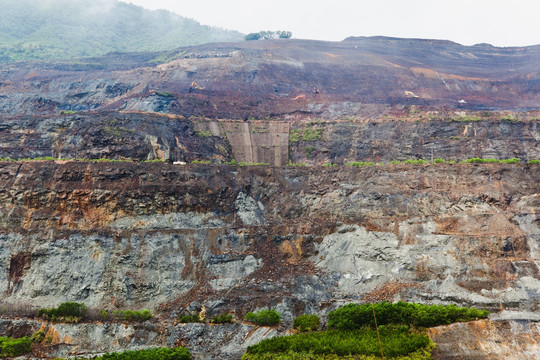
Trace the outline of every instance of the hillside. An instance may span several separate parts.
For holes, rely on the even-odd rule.
[[[152,11],[130,4],[114,0],[3,0],[0,21],[0,63],[36,59],[64,59],[78,57],[98,56],[111,52],[170,50],[181,46],[202,44],[210,42],[237,41],[242,40],[242,33],[204,26],[195,21],[164,10]]]
[[[464,46],[454,43],[413,39],[371,38],[354,38],[339,42],[297,40],[275,40],[235,42],[186,47],[162,53],[114,54],[82,60],[16,64],[0,67],[0,108],[9,116],[28,114],[53,114],[61,111],[114,110],[172,113],[184,116],[202,116],[213,118],[242,119],[271,117],[280,118],[305,115],[330,119],[351,116],[370,118],[384,117],[392,112],[407,113],[411,106],[419,106],[428,111],[483,110],[527,110],[537,108],[540,103],[540,47],[502,48],[487,46]]]
[[[446,41],[373,37],[330,42],[289,39],[206,44],[159,52],[114,53],[90,58],[19,62],[0,65],[0,336],[21,337],[42,329],[47,336],[32,349],[36,358],[97,355],[106,352],[160,346],[187,346],[196,360],[240,359],[247,347],[267,338],[290,333],[293,319],[304,313],[318,314],[324,320],[329,312],[348,302],[404,301],[477,307],[492,312],[488,319],[428,329],[437,346],[433,360],[466,359],[507,360],[538,359],[540,339],[540,215],[540,47],[500,48],[487,45],[465,46]],[[52,307],[68,301],[84,302],[95,316],[76,324],[48,321],[35,317],[38,307]],[[138,310],[149,309],[155,317],[139,324],[96,318],[100,311]],[[283,315],[283,322],[276,327],[259,327],[243,320],[246,313],[272,307]],[[182,323],[180,315],[200,316],[204,308],[208,319],[219,314],[232,314],[234,324]]]

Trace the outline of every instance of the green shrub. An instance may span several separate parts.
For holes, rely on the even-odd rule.
[[[103,310],[99,310],[98,315],[97,314],[98,319],[102,321],[106,321],[110,320],[111,316],[108,311],[101,309]]]
[[[293,323],[293,327],[301,332],[317,331],[319,329],[320,321],[320,317],[315,314],[306,314],[295,318]]]
[[[302,135],[300,130],[296,129],[290,129],[289,138],[289,143],[297,143],[299,142]]]
[[[113,311],[113,315],[116,319],[125,321],[138,322],[142,322],[151,319],[153,316],[151,312],[149,310],[145,309],[146,310],[136,311],[129,310],[121,311]]]
[[[322,139],[322,135],[323,129],[321,128],[315,128],[313,129],[309,128],[305,128],[302,140],[307,142],[320,140]]]
[[[198,314],[196,315],[184,315],[179,317],[179,322],[182,323],[198,323],[203,322],[200,318]]]
[[[20,339],[15,339],[8,337],[0,337],[0,357],[13,357],[22,355],[31,352],[32,339],[28,337],[18,338]]]
[[[444,159],[440,158],[437,158],[432,161],[435,163],[445,163],[446,161]]]
[[[540,164],[540,160],[536,159],[532,160],[530,160],[529,159],[528,164]]]
[[[232,323],[233,316],[230,314],[219,314],[221,315],[213,316],[211,319],[211,323],[218,324],[228,323]]]
[[[30,339],[31,339],[32,343],[39,343],[43,341],[45,337],[45,333],[44,330],[39,330],[35,332],[32,335]]]
[[[179,347],[177,348],[157,348],[141,350],[129,351],[118,353],[108,353],[98,357],[94,360],[191,360],[191,355],[187,348]]]
[[[421,327],[429,327],[448,324],[456,322],[468,321],[485,318],[489,315],[488,311],[474,309],[460,308],[454,305],[445,306],[439,305],[429,305],[401,302],[394,303],[384,302],[373,304],[378,324],[381,325],[392,324],[397,325],[401,324],[408,325],[413,325]],[[340,330],[354,330],[367,326],[374,327],[372,304],[349,304],[333,311],[328,314],[328,328]]]
[[[405,164],[425,164],[430,163],[426,160],[422,159],[409,159],[404,161]]]
[[[300,353],[311,353],[317,355],[335,355],[339,356],[356,355],[380,356],[380,348],[376,331],[368,328],[351,331],[329,331],[304,333],[288,336],[282,336],[264,340],[257,344],[247,348],[247,356],[242,360],[251,359],[250,354],[286,354],[291,352]],[[385,328],[379,329],[384,355],[389,358],[410,354],[422,349],[430,348],[431,342],[426,334],[411,333],[406,326],[405,329],[397,328],[391,329]]]
[[[81,303],[70,302],[66,302],[61,304],[56,308],[45,309],[45,308],[40,309],[37,313],[37,317],[41,317],[53,321],[60,321],[72,323],[76,323],[82,320],[86,314],[88,309],[85,304]]]
[[[263,326],[270,326],[278,324],[281,320],[281,314],[273,309],[264,309],[254,313],[253,312],[249,312],[245,315],[244,320]]]

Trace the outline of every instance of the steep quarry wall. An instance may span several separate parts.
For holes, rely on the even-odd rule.
[[[341,164],[357,161],[390,162],[396,160],[441,158],[459,160],[475,157],[506,159],[516,157],[524,161],[540,158],[540,138],[539,115],[532,113],[523,119],[503,119],[501,114],[492,114],[492,118],[471,118],[464,115],[432,115],[433,119],[414,120],[396,115],[385,119],[367,121],[357,118],[330,120],[309,117],[286,121],[274,119],[268,120],[225,120],[213,121],[205,117],[187,119],[181,116],[146,113],[103,112],[93,113],[59,115],[48,117],[25,117],[21,119],[0,119],[0,158],[32,158],[48,156],[70,158],[105,158],[143,160],[156,159],[189,162],[200,160],[220,163],[232,161],[251,163],[264,163],[280,166],[290,163],[322,164],[331,162]]]
[[[282,312],[286,323],[305,311],[323,314],[345,302],[382,299],[472,305],[497,312],[502,309],[515,311],[517,319],[531,319],[531,313],[537,312],[540,302],[540,276],[537,268],[540,255],[540,168],[536,165],[467,164],[393,165],[351,168],[232,167],[227,165],[179,165],[152,163],[59,163],[50,162],[0,163],[0,301],[5,304],[24,303],[39,306],[57,305],[60,301],[79,301],[96,308],[117,309],[150,308],[169,320],[182,311],[205,306],[211,315],[231,310],[240,319],[248,311],[270,305]],[[232,354],[241,354],[247,338],[241,337],[230,350]],[[194,351],[204,353],[200,344]]]

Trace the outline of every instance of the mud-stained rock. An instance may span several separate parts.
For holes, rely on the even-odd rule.
[[[437,346],[433,354],[434,360],[453,360],[464,359],[487,360],[534,360],[540,358],[540,327],[538,322],[527,320],[496,321],[485,320],[465,323],[460,323],[428,329],[428,334]]]
[[[12,289],[17,286],[20,282],[22,278],[24,271],[29,269],[31,265],[31,254],[27,253],[18,253],[11,256],[9,267],[8,282],[8,287],[7,292],[10,293],[14,290]]]

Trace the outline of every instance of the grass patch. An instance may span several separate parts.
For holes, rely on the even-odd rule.
[[[506,159],[498,159],[486,158],[488,159],[480,158],[471,158],[460,161],[460,163],[479,163],[483,164],[488,163],[493,163],[514,164],[518,164],[520,163],[520,159],[516,158]]]
[[[532,160],[530,160],[529,159],[528,164],[540,164],[540,160],[536,159]]]
[[[60,115],[72,115],[77,113],[77,111],[67,110],[62,110],[61,112],[60,110]]]

